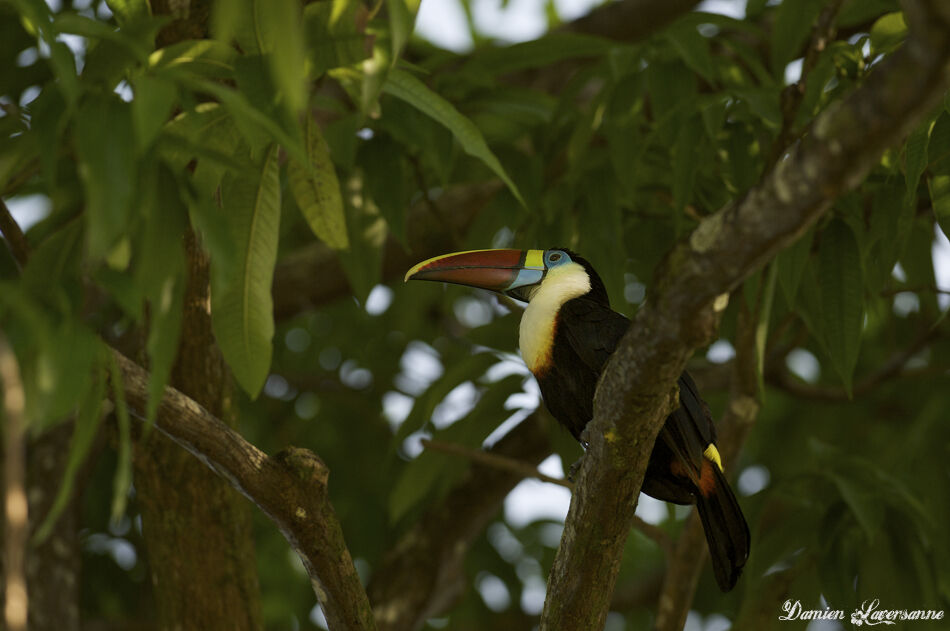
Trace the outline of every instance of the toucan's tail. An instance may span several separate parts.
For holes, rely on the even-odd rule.
[[[702,476],[704,480],[712,473],[713,484],[701,484],[700,492],[696,494],[697,507],[702,522],[716,580],[721,590],[728,591],[734,587],[746,562],[750,548],[750,532],[737,501],[722,471],[712,463],[705,461]]]

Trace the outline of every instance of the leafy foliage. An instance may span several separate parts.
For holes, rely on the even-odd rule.
[[[602,274],[617,311],[635,311],[664,255],[701,220],[747,192],[821,112],[831,107],[901,45],[907,28],[896,0],[846,1],[836,19],[842,33],[818,52],[799,86],[789,86],[825,1],[748,2],[746,19],[693,12],[642,42],[620,42],[561,30],[510,46],[484,38],[467,54],[442,50],[412,35],[417,1],[357,2],[217,2],[201,36],[171,37],[171,17],[152,15],[145,1],[65,3],[55,11],[39,0],[0,5],[0,193],[7,204],[37,194],[49,200],[51,211],[27,231],[31,254],[22,271],[0,250],[0,321],[22,367],[33,436],[66,421],[76,429],[55,517],[71,494],[83,490],[86,542],[140,510],[128,497],[133,421],[109,379],[108,345],[132,348],[151,371],[149,421],[176,359],[188,272],[187,235],[194,235],[210,261],[215,339],[241,391],[235,401],[242,433],[271,454],[291,443],[314,449],[332,471],[330,491],[358,569],[370,573],[382,565],[387,549],[469,471],[467,461],[419,449],[419,438],[432,437],[477,449],[508,416],[524,416],[539,404],[533,383],[515,357],[518,309],[464,289],[401,285],[402,262],[433,253],[472,248],[569,246],[584,254]],[[763,408],[735,472],[754,543],[746,577],[733,594],[720,597],[707,571],[693,606],[698,615],[725,614],[740,628],[781,628],[775,585],[815,608],[821,597],[842,610],[875,596],[897,609],[950,607],[950,497],[942,491],[948,474],[947,289],[933,262],[950,234],[950,112],[943,106],[876,165],[869,178],[743,288],[749,300],[732,300],[722,322],[720,345],[735,344],[739,309],[759,304],[756,353]],[[445,616],[452,629],[529,627],[557,544],[560,522],[533,514],[519,522],[519,507],[513,501],[472,548],[464,566],[471,588]],[[260,515],[255,529],[267,628],[312,628],[314,597],[276,532]],[[87,545],[85,618],[132,622],[150,603],[143,555],[121,570]],[[651,587],[665,565],[657,545],[635,532],[622,562],[621,589]],[[716,417],[727,404],[721,366],[700,354],[694,364]],[[656,613],[655,601],[622,606],[616,628],[644,628]],[[79,472],[99,430],[113,438],[105,462],[86,477]],[[567,466],[581,454],[565,432],[549,429],[556,460]],[[684,512],[672,509],[651,519],[673,537],[682,529]],[[296,312],[273,318],[280,291],[301,294]],[[341,273],[355,300],[310,291],[332,286]],[[115,402],[114,422],[99,423],[108,393]],[[117,575],[128,597],[112,600]],[[123,537],[142,546],[136,529]]]

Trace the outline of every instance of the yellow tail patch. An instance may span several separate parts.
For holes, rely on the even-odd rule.
[[[722,472],[723,470],[723,466],[721,462],[721,458],[717,448],[713,444],[709,444],[709,445],[704,451],[703,455],[709,460],[715,463]]]

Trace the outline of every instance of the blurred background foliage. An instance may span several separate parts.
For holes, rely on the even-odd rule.
[[[537,388],[516,355],[519,306],[466,289],[400,282],[408,264],[436,253],[490,247],[571,247],[589,258],[603,277],[616,309],[632,315],[665,253],[703,218],[743,195],[824,110],[861,81],[902,42],[906,30],[897,0],[734,2],[734,16],[695,10],[643,40],[616,41],[566,25],[558,2],[537,2],[549,32],[519,43],[498,41],[480,25],[478,0],[456,2],[473,46],[450,51],[413,32],[416,1],[222,2],[201,6],[206,32],[177,32],[182,24],[140,2],[18,0],[0,5],[0,192],[27,231],[29,263],[0,248],[0,325],[13,344],[25,379],[31,437],[65,423],[75,427],[66,485],[80,501],[82,628],[149,628],[153,604],[135,484],[128,483],[128,439],[101,398],[105,342],[126,349],[135,338],[158,393],[168,378],[179,338],[186,259],[181,236],[191,224],[211,257],[214,333],[236,381],[234,409],[243,436],[271,454],[290,444],[310,448],[330,466],[332,499],[360,574],[367,579],[402,532],[457,481],[469,465],[458,457],[422,451],[422,436],[479,448],[539,406]],[[847,610],[876,596],[889,608],[947,609],[950,603],[949,493],[950,330],[944,318],[950,302],[950,111],[941,107],[818,224],[734,295],[715,344],[698,352],[691,365],[716,418],[726,406],[738,310],[755,307],[762,409],[733,473],[754,541],[744,580],[728,595],[719,594],[708,571],[702,576],[687,629],[776,628],[783,599]],[[470,588],[432,629],[529,628],[541,606],[568,499],[563,490],[525,481],[464,560]],[[268,629],[317,629],[323,621],[302,566],[272,524],[255,512],[254,531],[263,620]],[[649,628],[665,560],[657,544],[634,529],[623,560],[611,630]],[[564,431],[548,422],[554,453],[541,468],[557,476],[581,454]],[[640,515],[675,538],[688,511],[642,499]],[[809,46],[813,25],[829,11],[837,33],[820,51]]]

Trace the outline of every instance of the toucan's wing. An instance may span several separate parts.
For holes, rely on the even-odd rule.
[[[574,351],[585,365],[599,375],[610,356],[615,350],[621,338],[631,324],[626,317],[597,302],[582,297],[567,301],[561,306],[558,316],[558,333],[563,333]]]
[[[583,363],[599,374],[630,325],[629,319],[597,302],[582,297],[565,302],[560,309],[558,327]],[[680,462],[687,467],[685,473],[696,483],[701,470],[704,451],[709,444],[715,442],[715,430],[707,406],[700,396],[696,385],[688,373],[683,372],[678,381],[680,392],[680,406],[668,417],[660,436]]]
[[[689,374],[684,371],[678,380],[680,392],[680,406],[669,415],[660,435],[680,462],[688,466],[685,472],[697,485],[701,473],[704,453],[707,447],[715,441],[715,429],[707,406],[700,396],[695,383]]]

